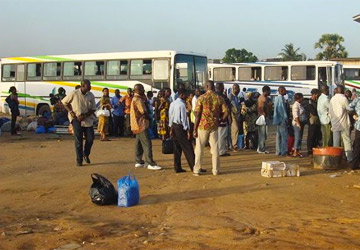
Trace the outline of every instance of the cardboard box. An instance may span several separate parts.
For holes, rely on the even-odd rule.
[[[261,175],[264,177],[270,178],[287,177],[299,177],[300,175],[300,169],[299,165],[293,164],[285,164],[284,162],[274,161],[270,161],[266,162],[262,162]]]

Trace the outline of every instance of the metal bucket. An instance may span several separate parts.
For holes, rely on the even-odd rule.
[[[332,170],[340,169],[343,168],[342,160],[344,151],[343,148],[339,147],[325,147],[323,148],[313,148],[313,164],[315,169]]]

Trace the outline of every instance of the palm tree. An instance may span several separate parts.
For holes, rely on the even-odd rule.
[[[306,60],[306,55],[302,53],[300,54],[299,52],[300,48],[296,48],[295,50],[293,43],[288,43],[290,44],[286,44],[282,50],[281,49],[282,52],[278,54],[282,59],[284,61],[302,61]]]
[[[316,57],[316,59],[321,60],[328,60],[334,58],[345,58],[348,56],[348,52],[344,49],[346,48],[341,44],[344,42],[344,38],[341,36],[337,34],[323,34],[317,43],[314,44],[315,49],[322,49],[322,52],[318,53]]]

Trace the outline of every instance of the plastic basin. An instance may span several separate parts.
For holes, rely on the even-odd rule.
[[[340,169],[343,168],[342,160],[344,151],[343,148],[339,147],[325,147],[323,148],[313,148],[313,165],[315,169],[332,170]]]

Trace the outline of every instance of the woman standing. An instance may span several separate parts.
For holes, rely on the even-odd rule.
[[[258,92],[254,92],[249,94],[247,99],[243,105],[242,106],[241,113],[244,117],[244,123],[243,125],[244,129],[245,145],[245,149],[257,149],[257,137],[256,124],[255,124],[258,117],[257,110],[257,98],[258,98],[260,94]]]
[[[169,117],[168,110],[169,112],[170,103],[169,99],[171,92],[167,91],[165,91],[163,96],[160,98],[159,115],[160,113],[159,130],[159,134],[162,138],[162,140],[165,140],[168,136],[169,132],[168,129]]]
[[[295,101],[292,108],[292,112],[293,120],[292,124],[293,124],[295,138],[294,147],[293,157],[303,157],[303,156],[300,152],[304,128],[306,121],[306,115],[304,107],[300,104],[303,102],[303,95],[300,93],[296,93],[294,96]]]
[[[100,141],[109,141],[109,140],[106,136],[109,130],[109,116],[99,116],[98,131],[100,134]],[[108,88],[105,88],[102,90],[103,94],[102,98],[100,100],[100,109],[104,109],[109,111],[109,114],[112,107],[111,104],[111,100],[109,96],[109,92]]]
[[[19,108],[18,94],[17,93],[16,87],[12,86],[9,90],[10,95],[6,98],[6,102],[7,102],[9,107],[11,111],[11,135],[18,135],[17,131],[16,130],[16,122],[17,116],[19,116],[20,115]]]

